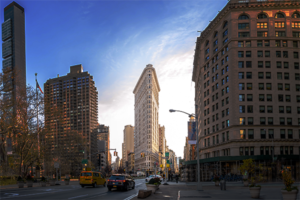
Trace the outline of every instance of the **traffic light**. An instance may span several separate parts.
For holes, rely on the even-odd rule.
[[[101,170],[101,154],[99,154],[99,170]]]

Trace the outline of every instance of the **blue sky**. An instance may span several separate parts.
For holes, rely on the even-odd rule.
[[[138,0],[126,1],[122,0],[94,1],[34,1],[16,0],[25,10],[27,84],[34,85],[34,74],[38,72],[38,80],[41,87],[47,79],[65,75],[69,72],[69,67],[78,64],[82,64],[84,69],[94,76],[99,95],[99,123],[110,126],[111,132],[111,147],[118,149],[120,156],[124,125],[134,125],[134,96],[132,92],[146,64],[152,64],[156,70],[161,89],[160,96],[160,113],[159,118],[160,124],[165,126],[168,146],[175,151],[178,156],[183,156],[183,149],[187,132],[187,125],[188,117],[179,113],[168,113],[169,108],[181,110],[192,113],[194,109],[194,85],[191,80],[195,42],[198,35],[197,31],[202,31],[228,1],[226,0],[205,1],[201,0]],[[11,1],[0,0],[0,14],[1,24],[4,20],[3,10]]]

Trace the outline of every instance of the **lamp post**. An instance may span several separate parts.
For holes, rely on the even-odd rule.
[[[197,173],[198,171],[197,175],[198,179],[197,186],[197,190],[201,191],[203,190],[202,187],[200,180],[200,169],[199,156],[199,152],[198,135],[198,120],[197,109],[197,105],[195,105],[195,109],[196,113],[195,111],[196,114],[190,114],[186,112],[178,110],[170,109],[169,112],[180,112],[186,114],[190,117],[195,116],[196,120],[196,142],[197,140],[196,144],[197,150],[196,148],[197,158]]]

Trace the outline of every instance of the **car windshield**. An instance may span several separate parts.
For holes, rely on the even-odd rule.
[[[92,176],[92,173],[88,172],[84,173],[81,173],[81,176]]]
[[[123,176],[112,175],[109,179],[112,180],[123,180],[126,178]]]

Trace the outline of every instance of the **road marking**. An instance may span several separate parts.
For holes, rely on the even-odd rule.
[[[88,194],[86,195],[77,196],[73,197],[67,199],[73,199],[82,197],[87,196],[88,196]]]
[[[123,200],[130,200],[138,195],[138,193],[135,194],[130,196]]]
[[[139,184],[134,185],[137,186],[138,186],[142,184],[143,183],[139,183]]]
[[[23,195],[13,196],[5,197],[1,197],[0,199],[4,199],[8,198],[17,197],[32,196],[42,194],[46,194],[55,192],[59,192],[71,190],[75,190],[73,189],[69,189],[65,190],[61,189],[62,190],[53,191],[38,193]]]

